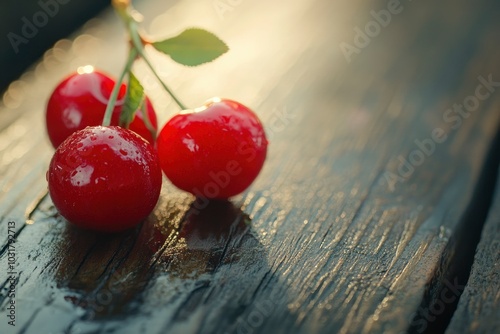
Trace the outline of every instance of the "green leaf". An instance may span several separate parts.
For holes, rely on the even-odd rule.
[[[171,56],[170,57],[175,61],[183,65],[190,66],[195,66],[212,61],[228,51],[229,49],[227,45],[215,35],[205,30],[197,28],[191,28],[186,30],[176,37],[152,43],[152,44],[157,50]]]
[[[136,112],[142,104],[144,97],[144,90],[142,86],[139,81],[132,72],[129,72],[129,83],[127,89],[125,100],[120,116],[120,125],[127,128],[134,118]]]

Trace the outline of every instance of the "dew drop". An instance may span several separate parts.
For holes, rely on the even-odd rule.
[[[119,151],[122,155],[127,156],[128,154],[128,152],[126,150],[122,149],[119,150]]]
[[[112,139],[115,137],[112,135],[111,135],[107,138]]]
[[[96,183],[94,184],[99,184],[99,182],[104,181],[107,179],[103,177],[99,177],[97,178],[96,178],[94,182]]]

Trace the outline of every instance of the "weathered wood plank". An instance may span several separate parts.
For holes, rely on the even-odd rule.
[[[496,333],[500,327],[500,232],[500,184],[497,179],[496,194],[483,230],[481,240],[478,246],[474,259],[474,264],[466,287],[460,298],[458,307],[446,332],[449,333]]]
[[[300,1],[283,4],[260,1],[242,3],[220,17],[209,2],[152,0],[137,5],[150,18],[167,9],[167,14],[145,22],[146,29],[160,37],[194,22],[218,33],[233,49],[217,62],[195,69],[180,68],[166,60],[154,59],[165,70],[164,77],[193,106],[214,95],[230,96],[249,105],[262,117],[272,141],[264,171],[250,190],[230,202],[201,204],[165,183],[160,201],[153,215],[137,229],[113,236],[97,235],[68,226],[57,213],[46,193],[45,170],[51,154],[42,123],[43,103],[57,80],[76,66],[92,63],[117,74],[125,50],[120,23],[109,13],[83,29],[79,38],[58,44],[35,69],[24,76],[18,96],[21,100],[16,110],[2,109],[0,113],[20,113],[9,118],[0,134],[0,208],[1,264],[7,267],[9,221],[16,224],[16,328],[0,320],[0,332],[45,333],[145,332],[152,333],[288,332],[309,333],[375,333],[424,332],[439,315],[422,324],[421,306],[432,306],[454,264],[460,261],[463,238],[475,226],[466,216],[487,161],[488,150],[500,125],[500,95],[496,86],[480,89],[483,94],[491,93],[469,114],[448,113],[448,109],[472,96],[483,80],[500,81],[499,41],[498,3],[484,0],[474,3],[446,1],[439,8],[427,1],[401,3],[403,10],[348,63],[338,45],[343,41],[353,44],[353,28],[371,21],[370,10],[387,9],[387,3]],[[146,88],[164,120],[176,110],[140,65],[137,74],[147,81]],[[3,315],[9,302],[4,291],[10,287],[7,272],[0,270],[0,311]],[[417,153],[424,141],[429,154]]]

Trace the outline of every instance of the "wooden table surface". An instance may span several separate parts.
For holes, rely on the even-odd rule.
[[[145,16],[144,29],[153,37],[171,36],[190,26],[204,27],[218,34],[232,50],[213,63],[194,68],[182,67],[148,49],[162,76],[189,106],[196,106],[212,96],[230,97],[251,106],[263,121],[271,144],[262,174],[245,193],[226,202],[213,202],[197,213],[193,197],[176,189],[165,180],[160,200],[153,214],[136,229],[116,235],[101,235],[74,228],[59,216],[48,195],[45,173],[53,151],[44,130],[44,105],[57,82],[79,66],[91,64],[117,76],[126,59],[126,44],[123,27],[111,10],[85,24],[77,34],[60,41],[4,93],[0,114],[0,333],[470,333],[496,333],[500,327],[500,187],[495,185],[499,173],[500,75],[500,4],[493,0],[465,1],[336,1],[300,0],[287,2],[210,0],[137,1],[136,6]],[[163,122],[178,111],[141,62],[135,67]],[[15,327],[9,324],[10,302],[15,300]],[[9,274],[9,258],[15,259],[15,272]],[[14,288],[15,298],[7,297]]]

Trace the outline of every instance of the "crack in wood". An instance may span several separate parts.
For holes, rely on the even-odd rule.
[[[426,290],[419,309],[412,321],[408,331],[412,334],[432,334],[445,332],[456,310],[462,294],[467,284],[474,260],[475,251],[480,241],[482,231],[490,210],[498,177],[498,169],[500,165],[500,130],[496,134],[488,151],[484,165],[472,196],[472,200],[466,210],[457,230],[452,237],[455,241],[449,243],[441,259],[441,265]],[[456,298],[451,302],[445,303],[449,297],[444,297],[448,291],[452,290],[456,287]]]

